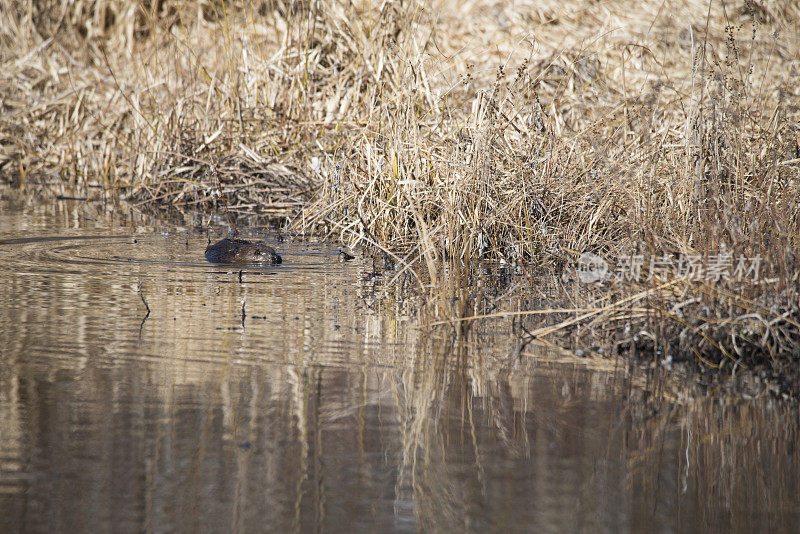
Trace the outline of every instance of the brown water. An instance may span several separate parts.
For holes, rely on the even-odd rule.
[[[547,353],[517,357],[506,323],[492,323],[467,344],[454,345],[445,335],[425,336],[403,301],[378,300],[382,279],[361,280],[372,264],[362,259],[339,264],[334,247],[310,243],[271,243],[285,255],[282,266],[231,272],[203,261],[206,236],[187,227],[158,227],[120,208],[70,201],[24,202],[0,189],[0,532],[223,532],[366,531],[505,532],[800,531],[800,480],[797,411],[772,400],[681,399],[679,390],[661,387],[659,396],[644,393],[645,382],[616,361],[556,361]]]

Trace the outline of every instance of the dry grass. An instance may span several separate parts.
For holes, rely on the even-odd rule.
[[[614,257],[627,253],[762,256],[767,270],[759,280],[746,283],[667,281],[666,285],[628,283],[589,289],[578,298],[565,293],[562,309],[590,309],[594,312],[552,313],[546,326],[529,319],[539,338],[561,333],[659,355],[690,355],[707,365],[746,365],[766,361],[782,370],[799,367],[800,335],[798,253],[800,241],[800,8],[793,2],[491,2],[270,2],[73,2],[0,0],[0,11],[9,14],[0,29],[0,174],[21,187],[118,194],[139,203],[222,211],[221,197],[232,212],[290,217],[303,232],[327,231],[351,246],[367,243],[383,248],[412,265],[418,279],[433,288],[428,308],[438,317],[462,321],[492,308],[475,290],[481,283],[477,257],[498,259],[531,273],[571,265],[583,251]]]

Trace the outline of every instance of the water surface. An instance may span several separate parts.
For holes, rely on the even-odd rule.
[[[268,241],[285,256],[282,266],[236,270],[206,263],[202,255],[208,239],[199,218],[164,227],[119,206],[50,199],[35,202],[0,188],[0,494],[0,532],[150,532],[436,531],[440,532],[693,531],[800,531],[797,411],[771,399],[733,400],[688,397],[667,386],[646,394],[647,379],[628,370],[624,362],[585,360],[528,348],[520,357],[506,322],[492,323],[464,344],[421,329],[408,302],[390,296],[380,299],[383,279],[373,276],[370,259],[339,263],[335,247],[321,243]]]

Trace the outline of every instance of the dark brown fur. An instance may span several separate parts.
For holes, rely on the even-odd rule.
[[[210,262],[215,263],[259,263],[278,264],[282,263],[282,258],[274,249],[261,242],[251,242],[246,240],[226,238],[212,245],[208,246],[205,252],[206,259]]]

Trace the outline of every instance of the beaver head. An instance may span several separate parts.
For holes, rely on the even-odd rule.
[[[227,238],[207,247],[205,254],[207,260],[213,263],[261,263],[278,264],[282,263],[282,257],[271,247],[262,242],[252,242],[244,240]]]

